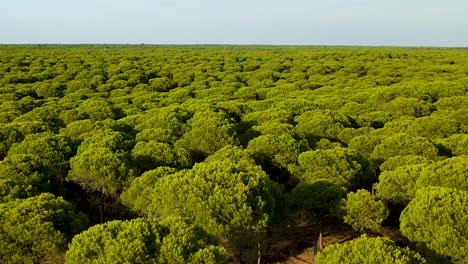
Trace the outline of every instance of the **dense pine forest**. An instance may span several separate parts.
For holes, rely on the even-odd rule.
[[[160,46],[138,45],[0,45],[0,263],[62,263],[73,264],[100,263],[316,263],[321,264],[468,263],[468,49],[423,48],[268,46]],[[297,255],[308,250],[313,253],[303,257]]]

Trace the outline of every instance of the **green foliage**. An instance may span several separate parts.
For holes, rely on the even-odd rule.
[[[417,180],[417,188],[421,188],[427,186],[440,186],[454,188],[462,190],[468,191],[468,156],[457,156],[459,157],[454,157],[437,162],[425,167],[422,171],[421,176]]]
[[[348,117],[338,112],[329,110],[315,110],[306,112],[295,118],[295,122],[297,122],[296,130],[298,134],[302,137],[306,139],[310,142],[314,142],[316,138],[320,138],[337,139],[340,132],[346,127],[350,127],[351,123]]]
[[[295,170],[295,175],[301,180],[307,183],[313,183],[314,181],[323,179],[332,181],[336,183],[349,188],[358,186],[362,183],[365,183],[368,178],[368,163],[355,151],[350,149],[340,148],[324,149],[320,149],[313,151],[309,151],[301,153],[298,158],[299,166]]]
[[[373,112],[375,111],[375,108],[368,104],[364,103],[365,104],[354,102],[350,102],[341,107],[339,111],[340,112],[346,115],[351,113],[351,117],[356,118],[363,114]]]
[[[218,246],[215,238],[185,219],[177,218],[170,218],[160,222],[156,220],[138,218],[133,220],[123,221],[117,220],[94,226],[74,237],[66,256],[66,264],[81,263],[185,263],[222,263],[226,261],[226,253],[224,248]]]
[[[412,116],[403,116],[388,122],[387,122],[381,130],[374,131],[374,133],[378,133],[380,135],[384,135],[388,136],[393,134],[391,133],[408,133],[410,129],[411,126],[415,127],[416,122],[420,118],[416,118]]]
[[[135,176],[135,172],[130,163],[130,154],[127,152],[130,147],[130,142],[123,133],[107,129],[94,131],[87,136],[78,148],[76,155],[70,159],[70,169],[66,179],[79,184],[86,189],[98,191],[108,196],[113,196],[117,197],[125,187],[130,183],[130,179]]]
[[[78,150],[78,154],[94,148],[105,148],[113,152],[124,152],[130,148],[130,144],[123,133],[115,131],[111,129],[101,129],[97,130],[93,130],[83,136],[83,142],[79,146]]]
[[[60,134],[65,136],[71,139],[74,144],[78,143],[78,144],[82,142],[84,138],[88,136],[88,134],[93,132],[96,133],[96,131],[100,129],[102,125],[96,122],[86,119],[84,120],[78,120],[70,123],[65,127],[60,130]]]
[[[161,217],[176,216],[188,216],[196,223],[212,233],[222,236],[233,236],[251,234],[257,232],[264,232],[271,220],[275,209],[275,197],[279,195],[280,190],[278,186],[270,181],[267,175],[246,156],[236,160],[213,160],[196,164],[193,169],[184,171],[158,178],[154,185],[148,186],[152,191],[148,198],[151,202],[146,209],[139,209],[147,215],[153,215]],[[130,189],[138,188],[136,181]]]
[[[408,115],[418,117],[429,115],[433,109],[431,105],[423,101],[419,100],[415,98],[410,98],[398,97],[383,107],[387,111],[392,112],[399,116]]]
[[[58,106],[55,98],[49,102],[44,102],[41,107],[37,107],[19,117],[14,120],[16,122],[32,122],[37,121],[45,123],[49,127],[54,131],[57,131],[59,127],[63,126],[63,121],[59,119],[59,114],[61,110],[60,106]]]
[[[428,187],[418,190],[415,197],[401,213],[400,222],[400,229],[403,235],[420,246],[420,248],[426,251],[431,250],[440,255],[449,258],[455,263],[466,263],[468,260],[467,250],[468,240],[468,231],[466,227],[468,212],[468,192],[466,191],[443,187]]]
[[[329,149],[340,148],[344,146],[341,143],[337,142],[333,142],[328,139],[324,138],[321,138],[316,144],[316,149],[322,149],[324,150]]]
[[[370,135],[363,135],[361,136],[357,136],[351,139],[349,143],[348,144],[349,148],[352,149],[356,150],[358,153],[364,157],[369,158],[371,157],[375,147],[380,144],[383,139],[381,137]]]
[[[170,79],[166,77],[161,77],[163,78],[154,78],[149,80],[148,82],[150,86],[149,89],[153,91],[163,92],[167,92],[168,91],[172,88],[173,85]]]
[[[432,160],[428,158],[423,156],[413,155],[401,155],[399,156],[395,156],[390,158],[381,164],[380,168],[383,172],[384,171],[394,170],[401,166],[414,165],[420,164],[424,165],[428,165],[433,162]]]
[[[4,263],[38,263],[49,257],[55,257],[63,252],[74,234],[79,232],[84,229],[87,224],[87,219],[84,215],[75,213],[73,206],[61,198],[57,198],[53,195],[45,192],[44,194],[26,199],[17,200],[4,203],[0,203],[0,260]]]
[[[38,87],[37,86],[36,92],[39,97],[47,98],[54,97],[59,97],[63,95],[63,91],[65,88],[66,87],[62,84],[58,83],[43,83],[43,84]]]
[[[417,190],[416,183],[421,174],[421,172],[426,165],[422,164],[418,164],[414,165],[405,165],[397,167],[393,170],[387,170],[382,172],[379,177],[379,181],[374,187],[377,191],[377,197],[384,200],[389,201],[393,203],[406,205],[414,196]]]
[[[67,177],[67,180],[79,183],[81,185],[85,188],[99,191],[107,195],[114,196],[119,194],[123,188],[125,186],[129,183],[129,179],[132,177],[127,157],[123,154],[113,152],[107,148],[97,147],[99,148],[91,148],[79,153],[70,160],[70,165],[71,169]]]
[[[419,254],[414,252],[407,248],[398,247],[396,243],[387,238],[375,237],[369,237],[365,235],[348,243],[340,244],[335,244],[327,247],[316,256],[316,264],[339,264],[343,263],[356,264],[373,264],[377,263],[386,264],[421,264],[426,262]]]
[[[141,131],[145,129],[166,129],[174,137],[178,138],[184,134],[184,125],[187,120],[191,118],[190,113],[185,110],[175,106],[169,106],[167,107],[153,109],[146,111],[143,119],[138,121],[138,123],[134,126]]]
[[[292,117],[292,113],[285,111],[277,111],[267,110],[265,111],[258,111],[247,114],[243,117],[242,121],[248,123],[252,123],[256,125],[259,125],[270,122],[287,123],[291,123],[293,118]]]
[[[300,183],[291,191],[290,198],[292,208],[298,211],[302,214],[309,215],[320,215],[329,212],[336,212],[341,201],[346,195],[346,189],[332,182],[323,180],[319,180],[312,183]]]
[[[15,119],[15,122],[9,123],[6,127],[12,128],[16,130],[24,136],[39,133],[47,132],[51,132],[52,130],[50,126],[45,122],[39,121],[31,121],[17,122]]]
[[[389,214],[389,211],[383,203],[384,202],[376,200],[374,196],[366,190],[361,189],[354,193],[352,192],[348,193],[344,207],[345,214],[344,218],[344,222],[352,226],[352,228],[360,232],[376,232],[380,231],[382,221],[386,219]]]
[[[9,201],[18,198],[26,198],[40,194],[42,192],[47,192],[52,190],[53,180],[50,169],[44,165],[42,160],[39,156],[24,154],[19,154],[17,155],[13,155],[6,158],[2,161],[0,161],[0,202]]]
[[[356,129],[354,128],[344,128],[338,135],[338,139],[346,144],[349,144],[352,139],[359,136],[363,136],[368,134],[374,130],[373,128],[369,127],[363,127],[361,128]]]
[[[166,143],[161,143],[153,140],[148,142],[138,142],[133,149],[131,153],[132,157],[136,166],[143,170],[150,170],[162,166],[178,167],[183,168],[188,167],[191,162],[190,161],[189,153],[183,149],[174,150],[174,147]]]
[[[0,179],[0,202],[6,203],[48,192],[61,194],[96,220],[95,205],[100,201],[100,213],[106,212],[105,221],[130,217],[121,202],[141,216],[186,216],[231,243],[235,238],[244,243],[267,242],[279,229],[278,224],[288,220],[288,210],[305,215],[331,214],[343,187],[350,191],[375,186],[379,197],[396,209],[412,200],[418,188],[435,185],[465,190],[468,121],[466,64],[468,53],[462,49],[329,47],[216,46],[100,45],[15,46],[3,44],[0,48]],[[246,261],[242,247],[233,253],[239,262]],[[199,256],[213,256],[208,249],[201,249]],[[285,196],[294,197],[292,205],[286,202]],[[237,63],[239,57],[249,58],[246,62]]]
[[[451,155],[468,155],[468,134],[455,134],[447,138],[439,140],[436,142],[443,146]]]
[[[446,138],[452,135],[457,134],[462,132],[461,124],[457,120],[446,118],[439,117],[435,116],[427,116],[416,119],[408,128],[407,131],[410,135],[417,136],[422,136],[427,138],[433,140],[440,138]]]
[[[288,135],[293,135],[294,126],[290,124],[274,122],[267,122],[257,126],[254,126],[248,130],[247,129],[246,135],[249,141],[250,140],[259,135],[267,135],[269,134],[277,136]]]
[[[227,145],[234,145],[238,144],[237,138],[235,137],[236,129],[232,119],[231,119],[225,114],[221,112],[204,111],[196,113],[190,121],[189,119],[189,125],[191,128],[175,145],[189,150],[198,155],[207,156],[214,153],[218,150]]]
[[[115,115],[113,107],[111,106],[107,100],[103,99],[89,99],[80,104],[80,105],[77,109],[77,111],[84,114],[85,118],[89,118],[91,120],[96,121],[100,121],[108,119],[112,119],[115,118]]]
[[[372,157],[386,160],[392,157],[400,155],[419,155],[424,156],[429,158],[433,158],[437,156],[438,152],[434,145],[427,139],[423,137],[413,137],[403,133],[398,133],[383,139],[381,143],[375,147],[372,153]]]
[[[217,162],[225,160],[229,160],[233,162],[244,162],[247,164],[249,163],[253,165],[255,161],[252,156],[252,153],[249,152],[245,150],[241,147],[240,146],[236,146],[228,145],[219,150],[215,153],[207,157],[208,158],[204,161],[208,163],[211,162]]]
[[[452,97],[448,97],[442,98],[435,103],[434,104],[435,107],[439,110],[451,109],[455,110],[457,109],[466,108],[466,105],[468,105],[468,98],[465,96],[450,96]]]
[[[0,160],[6,157],[7,154],[12,145],[15,143],[22,141],[24,138],[23,134],[16,129],[10,126],[6,126],[2,124],[0,124]]]
[[[283,171],[287,170],[288,166],[295,163],[302,148],[301,144],[291,136],[287,134],[285,134],[278,136],[270,134],[262,135],[250,141],[246,149],[247,151],[251,152],[257,164],[261,165],[267,171],[273,172],[275,167]]]
[[[468,176],[467,171],[467,156],[461,156],[450,158],[437,162],[433,162],[421,156],[396,156],[383,163],[381,167],[384,170],[379,177],[379,182],[374,186],[377,190],[377,196],[393,203],[406,204],[411,201],[418,189],[429,186],[440,186],[454,188],[462,190],[468,190],[466,180]],[[402,165],[398,166],[399,162]]]
[[[387,123],[395,119],[395,116],[391,113],[383,111],[375,111],[371,112],[362,114],[356,118],[356,122],[358,126],[363,127],[382,128]]]
[[[175,134],[174,136],[174,131],[167,129],[155,128],[151,128],[149,129],[145,129],[138,133],[135,138],[137,142],[148,141],[152,141],[152,140],[163,143],[174,143],[178,138]]]
[[[8,156],[22,154],[35,155],[39,157],[46,166],[53,170],[54,173],[58,180],[63,180],[66,173],[65,171],[68,166],[68,161],[72,155],[72,151],[69,140],[65,137],[48,132],[50,133],[46,133],[34,134],[26,136],[24,140],[19,143],[14,144],[8,152]]]
[[[166,167],[158,167],[158,168],[148,171],[144,173],[139,177],[135,178],[132,182],[130,187],[122,193],[120,197],[124,204],[130,205],[134,211],[136,211],[144,215],[147,211],[151,204],[151,196],[157,183],[159,179],[175,173],[178,171],[174,168]]]

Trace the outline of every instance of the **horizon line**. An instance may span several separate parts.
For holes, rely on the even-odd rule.
[[[446,48],[451,49],[468,48],[468,46],[456,46],[418,45],[358,45],[336,44],[264,44],[254,43],[250,44],[226,43],[143,43],[145,42],[139,43],[56,43],[53,42],[49,43],[0,43],[0,46],[32,46],[36,45],[55,46],[61,45],[66,46],[66,45],[75,46],[92,46],[90,45],[99,46],[111,45],[114,46],[146,46],[144,45],[153,46],[255,46],[260,47],[264,46],[291,47],[360,47],[364,48],[368,47],[377,48],[381,47],[396,48]]]

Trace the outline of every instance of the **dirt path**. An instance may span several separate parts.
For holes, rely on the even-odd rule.
[[[263,259],[265,263],[292,264],[314,264],[316,248],[315,240],[318,235],[318,223],[307,223],[291,229],[284,235],[271,242],[264,255]],[[357,236],[357,233],[347,226],[338,223],[331,219],[325,219],[323,230],[323,236],[324,246],[336,243],[341,243],[351,239]]]

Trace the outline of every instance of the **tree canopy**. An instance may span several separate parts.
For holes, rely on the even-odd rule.
[[[192,224],[189,220],[180,218],[169,218],[163,221],[138,218],[133,220],[123,221],[116,220],[94,226],[74,237],[66,254],[66,263],[143,263],[222,263],[226,261],[226,253],[224,248],[217,246],[217,239],[200,228]]]
[[[362,233],[368,231],[376,232],[381,230],[381,224],[386,218],[389,214],[389,211],[386,207],[382,201],[376,200],[374,196],[366,190],[361,189],[356,192],[351,192],[347,194],[346,200],[343,209],[345,213],[344,218],[344,222],[352,226],[352,228]]]
[[[417,191],[415,197],[402,212],[400,219],[401,223],[400,228],[402,233],[412,241],[417,243],[423,250],[429,249],[434,251],[438,254],[451,260],[455,263],[462,263],[466,262],[468,258],[467,251],[468,232],[466,228],[468,209],[466,205],[468,200],[468,192],[464,190],[460,190],[443,187],[426,187]]]
[[[317,255],[316,260],[317,264],[337,264],[341,263],[360,264],[366,263],[371,264],[375,263],[390,264],[396,263],[401,264],[412,264],[427,263],[418,253],[414,252],[407,248],[398,247],[396,243],[387,238],[375,237],[370,237],[363,235],[361,237],[344,244],[335,244],[327,247]]]
[[[25,199],[17,200],[4,203],[0,203],[0,259],[4,263],[39,263],[49,257],[55,257],[60,254],[74,235],[86,228],[87,222],[87,218],[82,214],[77,213],[71,204],[60,198],[48,193],[44,193],[40,195]]]
[[[312,150],[301,153],[298,157],[298,161],[299,165],[296,169],[296,174],[298,178],[305,182],[311,183],[317,180],[325,179],[330,180],[349,188],[357,186],[366,182],[369,177],[368,165],[366,160],[361,157],[356,151],[349,149],[341,148],[323,149]]]
[[[200,225],[208,231],[221,236],[235,235],[237,233],[244,235],[248,233],[263,232],[273,217],[275,206],[275,196],[279,194],[280,190],[279,186],[270,181],[267,175],[249,159],[244,157],[238,160],[217,160],[196,164],[191,170],[185,170],[158,178],[153,186],[147,186],[153,190],[150,195],[151,203],[141,211],[146,215],[159,217],[178,216],[183,216],[192,218],[196,224]]]
[[[0,161],[0,201],[8,201],[20,198],[26,198],[40,194],[42,192],[52,191],[55,184],[51,170],[45,165],[40,157],[35,155],[21,154],[16,155],[12,155],[6,158],[2,161]]]

